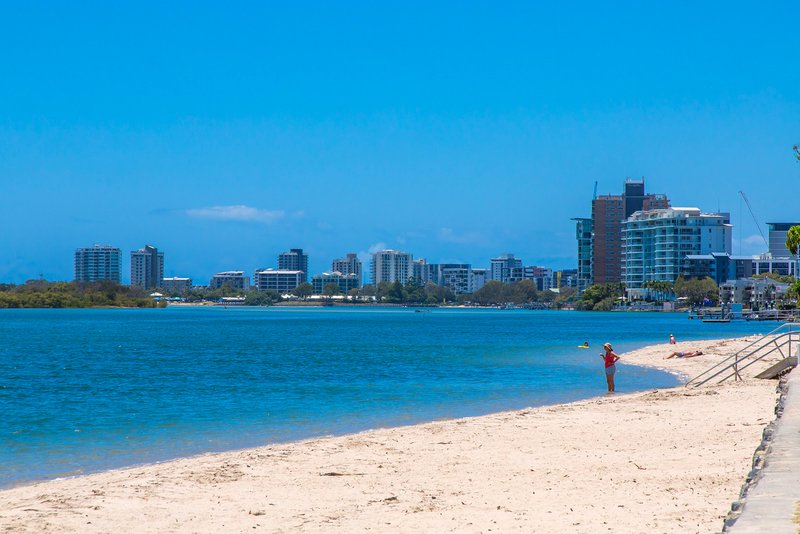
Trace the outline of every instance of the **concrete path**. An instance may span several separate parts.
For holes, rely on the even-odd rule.
[[[776,534],[790,533],[795,534],[800,533],[800,367],[791,372],[789,379],[783,414],[778,423],[771,445],[771,449],[767,454],[762,476],[749,491],[740,517],[729,530],[732,534],[765,533]]]

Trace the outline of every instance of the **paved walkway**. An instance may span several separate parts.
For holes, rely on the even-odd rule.
[[[733,534],[764,533],[777,534],[789,533],[796,534],[800,533],[800,367],[790,373],[783,415],[778,424],[772,441],[771,452],[767,455],[762,477],[749,491],[741,515],[729,531]]]

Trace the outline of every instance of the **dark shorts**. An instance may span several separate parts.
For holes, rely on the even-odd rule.
[[[616,370],[615,367],[615,365],[611,365],[611,366],[605,368],[605,374],[608,375],[614,375]]]

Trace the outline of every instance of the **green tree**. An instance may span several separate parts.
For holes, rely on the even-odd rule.
[[[559,308],[570,303],[574,301],[577,295],[577,289],[573,287],[562,286],[559,291],[554,300],[554,304]]]
[[[526,279],[508,284],[504,289],[505,298],[503,302],[515,304],[525,304],[537,301],[537,290],[533,281]]]
[[[796,301],[800,298],[800,280],[796,280],[795,282],[791,284],[787,290],[786,296],[790,299]]]
[[[358,290],[358,296],[368,297],[372,297],[376,296],[376,292],[377,290],[375,286],[371,284],[367,284],[363,286]]]
[[[393,303],[399,303],[404,302],[404,296],[403,285],[400,281],[396,281],[390,284],[386,297],[387,301]]]
[[[594,305],[606,299],[619,299],[619,297],[623,297],[625,293],[625,285],[622,283],[608,283],[606,284],[596,284],[588,287],[584,292],[581,299],[592,306],[588,309],[594,308]]]
[[[715,281],[709,277],[701,279],[692,279],[686,280],[681,277],[679,277],[675,284],[675,288],[676,292],[679,297],[685,297],[690,304],[695,305],[702,305],[706,299],[717,305],[719,301],[719,289]]]
[[[114,282],[100,282],[91,284],[83,283],[49,282],[42,280],[35,280],[19,286],[5,285],[0,289],[0,308],[70,308],[100,306],[125,307],[163,307],[167,303],[154,301],[148,294],[140,289],[121,285]]]
[[[486,306],[489,305],[498,305],[504,303],[504,285],[498,281],[493,280],[488,282],[480,289],[473,294],[473,300],[478,304]]]
[[[246,293],[245,296],[245,305],[250,306],[268,306],[280,300],[280,296],[276,291],[270,290],[254,290]]]
[[[785,244],[788,250],[794,255],[798,255],[798,248],[800,248],[800,226],[792,226],[787,233],[787,236]]]
[[[391,282],[381,281],[375,287],[375,296],[378,301],[388,300],[390,292],[392,291],[393,285]]]
[[[438,304],[449,301],[455,300],[455,296],[449,288],[441,287],[429,281],[423,289],[425,297],[423,301],[429,304]]]
[[[618,297],[607,297],[594,304],[592,308],[593,311],[611,311],[618,302]]]
[[[323,288],[323,295],[329,298],[333,296],[341,293],[339,285],[335,283],[327,283]]]
[[[422,287],[416,279],[411,279],[404,287],[404,301],[408,303],[419,304],[427,301],[427,295],[424,287]]]
[[[301,299],[305,299],[313,294],[313,286],[307,282],[303,282],[296,287],[291,293]]]

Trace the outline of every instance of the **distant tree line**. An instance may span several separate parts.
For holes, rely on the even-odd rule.
[[[125,286],[109,281],[90,283],[68,282],[50,282],[42,280],[33,280],[20,285],[10,284],[0,284],[0,308],[79,308],[104,307],[149,308],[164,306],[166,304],[154,301],[142,288]]]
[[[575,308],[579,310],[590,311],[611,311],[613,307],[621,302],[625,295],[625,284],[621,283],[608,283],[604,284],[594,284],[585,289],[580,300],[575,303]]]
[[[667,281],[649,281],[644,283],[643,287],[649,290],[646,295],[650,302],[660,302],[675,296],[683,298],[688,305],[698,306],[709,303],[716,306],[719,302],[719,288],[715,281],[709,277],[698,279],[686,279],[680,275],[674,283]],[[580,310],[609,311],[618,305],[624,305],[626,301],[626,287],[624,283],[609,283],[605,284],[596,284],[588,287],[581,296],[580,300],[576,302],[575,307]]]
[[[548,291],[538,291],[532,280],[524,280],[506,284],[496,281],[487,282],[484,287],[472,294],[456,294],[449,288],[440,286],[430,282],[423,285],[413,279],[405,284],[398,282],[381,282],[376,285],[370,284],[349,290],[345,296],[351,297],[352,303],[366,303],[370,302],[415,305],[442,305],[460,303],[469,303],[488,306],[509,304],[516,305],[543,303],[558,307],[573,300],[575,293],[575,288],[562,287],[559,293]],[[245,297],[244,305],[267,306],[282,301],[283,297],[276,291],[251,289],[246,291],[233,288],[226,284],[217,289],[195,288],[187,292],[165,295],[171,297],[182,297],[186,302],[218,301],[224,297]],[[313,286],[305,281],[291,291],[291,295],[300,299],[307,299],[314,294]],[[322,296],[329,299],[343,293],[335,282],[324,285]]]

